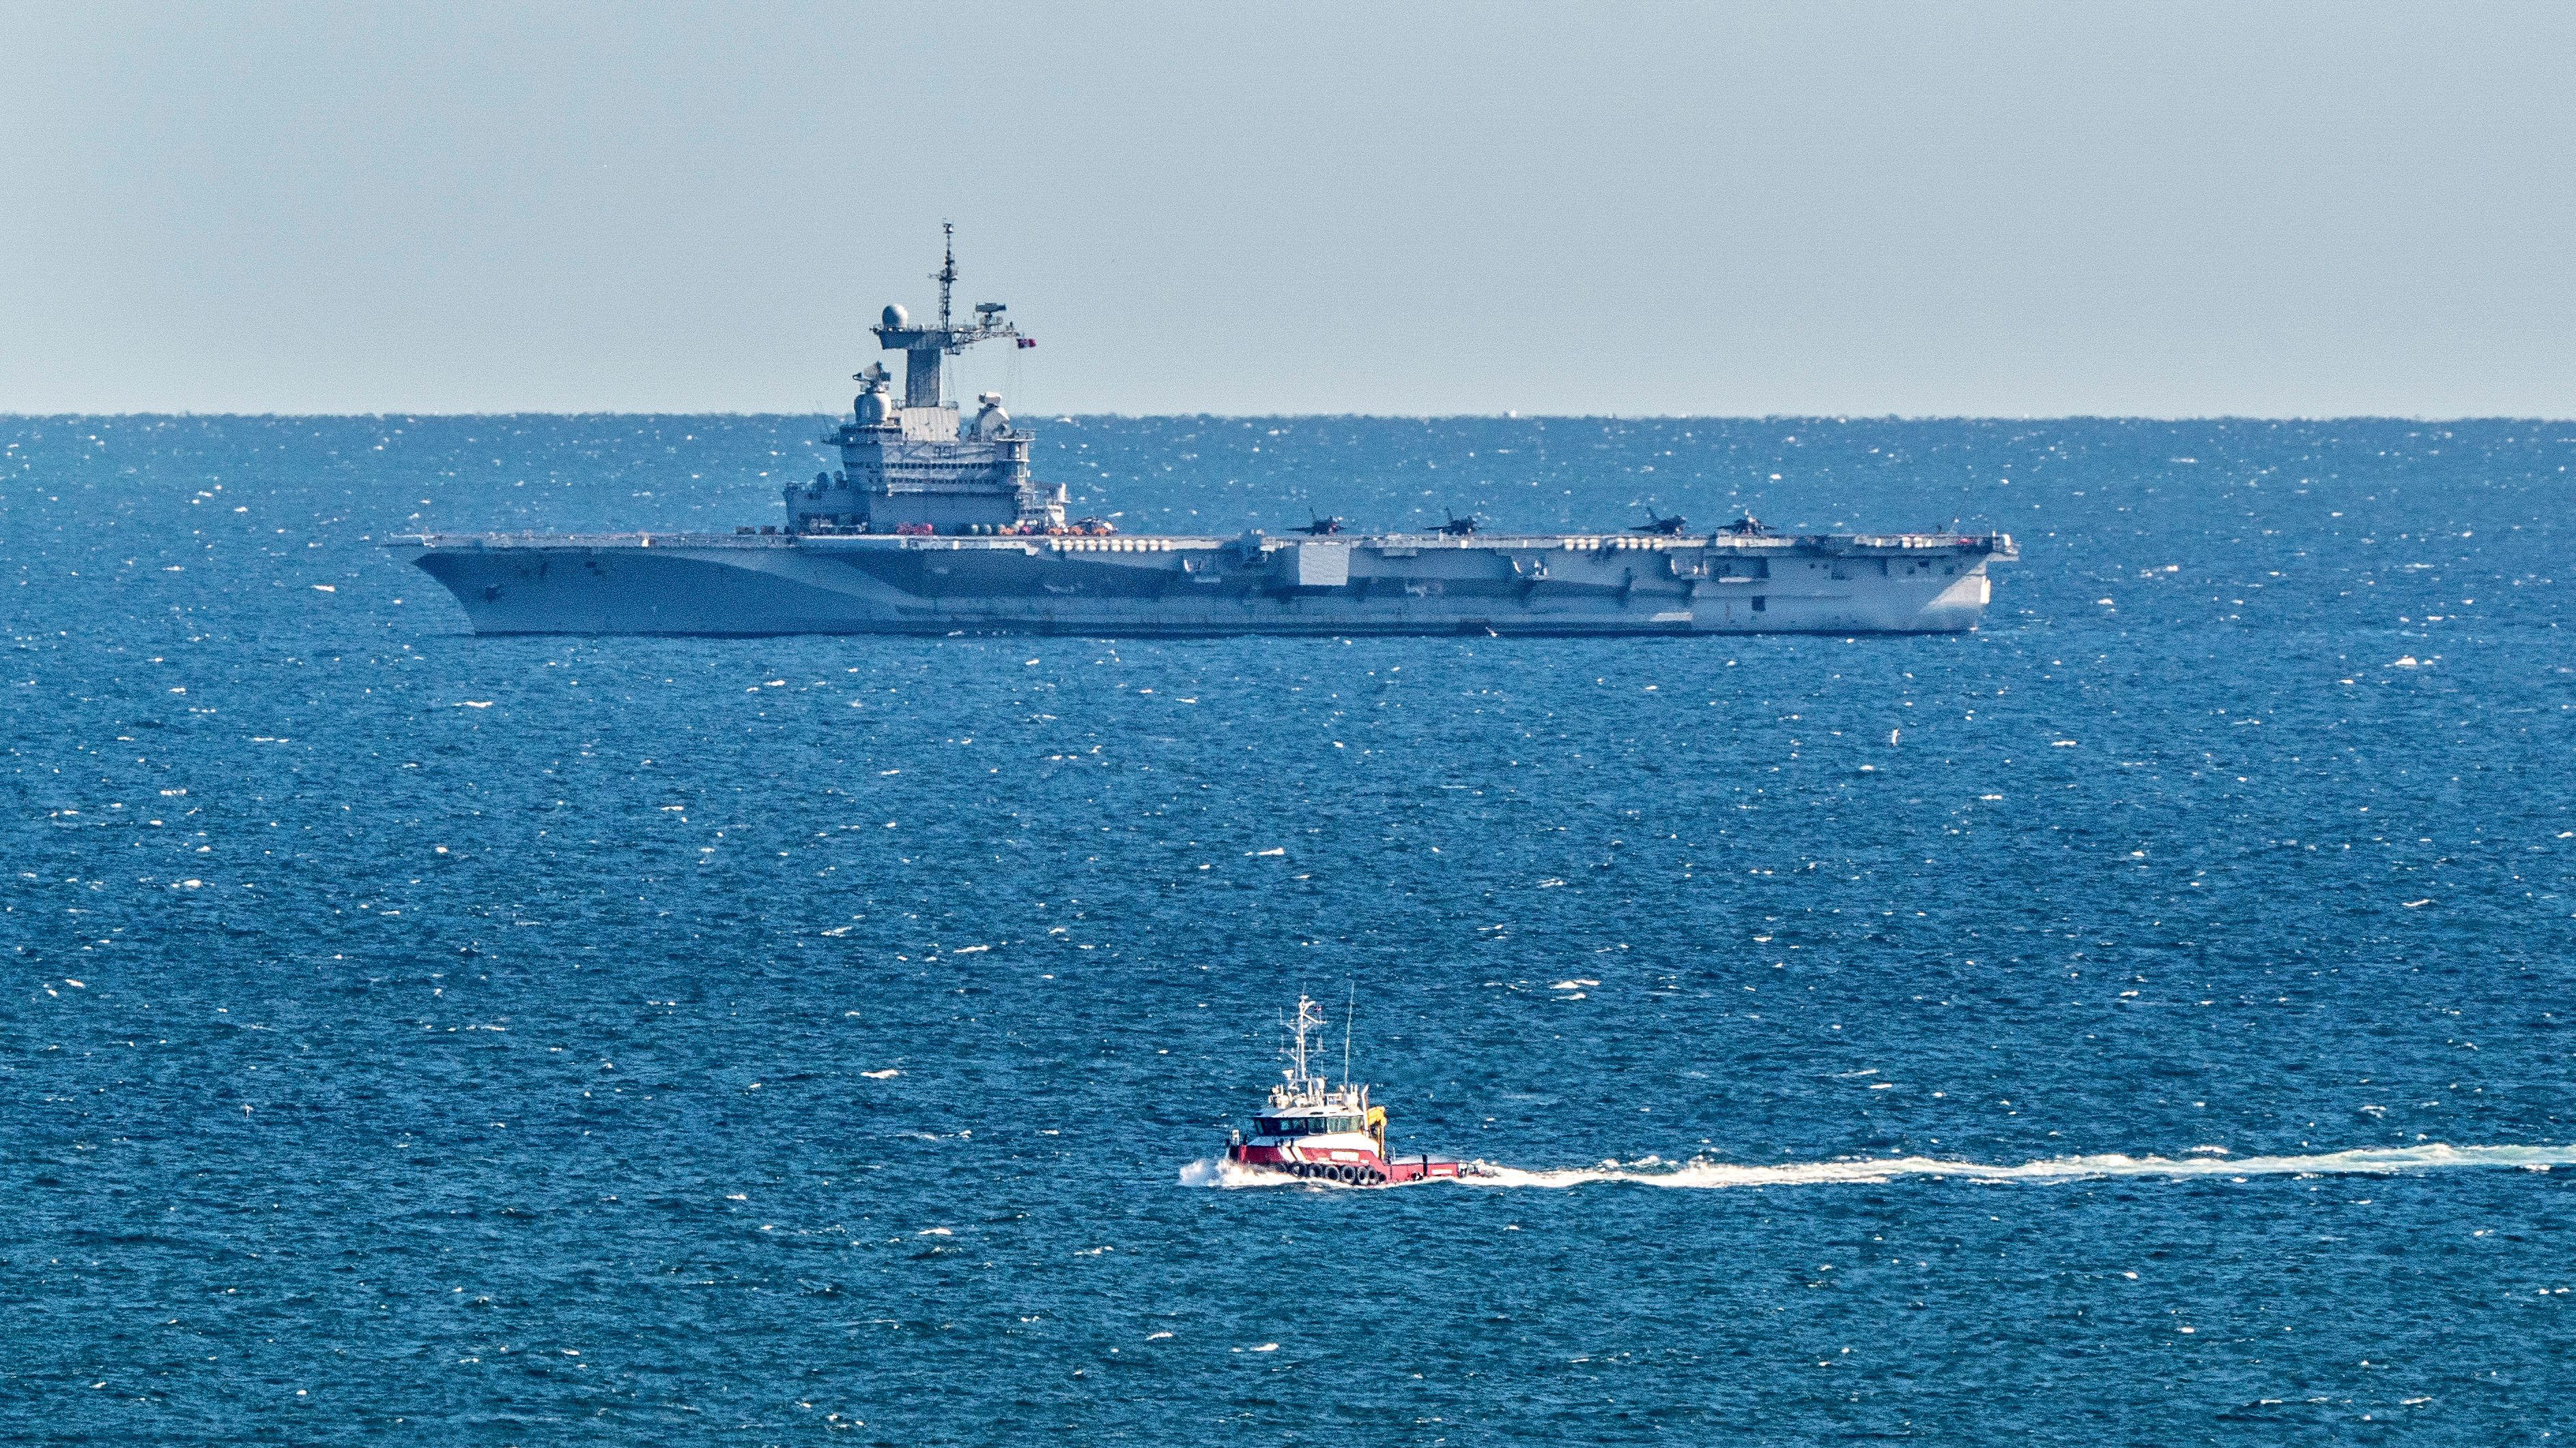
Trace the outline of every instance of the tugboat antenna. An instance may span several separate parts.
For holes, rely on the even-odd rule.
[[[1355,1010],[1355,982],[1349,983],[1350,997],[1346,1004],[1344,1068],[1342,1084],[1345,1091],[1349,1090],[1349,1081],[1352,1015]]]

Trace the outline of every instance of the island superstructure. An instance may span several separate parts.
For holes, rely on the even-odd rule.
[[[1003,303],[978,303],[974,322],[961,324],[952,318],[951,297],[957,275],[952,240],[939,273],[938,323],[915,326],[902,306],[889,303],[873,331],[883,349],[905,352],[902,400],[891,394],[891,376],[880,361],[855,376],[862,385],[849,417],[821,441],[838,449],[842,467],[784,490],[791,539],[841,535],[986,536],[1063,528],[1066,492],[1034,483],[1029,464],[1030,433],[1013,427],[998,393],[982,393],[972,425],[962,427],[959,405],[945,395],[943,359],[980,342],[1003,340],[1020,347],[1034,344],[1003,317]]]
[[[388,540],[452,591],[476,634],[658,634],[691,635],[1046,633],[1109,636],[1442,634],[1543,635],[1956,632],[1975,628],[1992,596],[1988,564],[2018,557],[2008,534],[1781,534],[1747,519],[1704,534],[1688,533],[1679,517],[1582,534],[1491,531],[1466,518],[1424,532],[1343,533],[1335,519],[1289,535],[1126,535],[1091,519],[1067,522],[1065,488],[1032,477],[1029,432],[1013,424],[998,393],[981,393],[971,421],[946,393],[943,359],[985,342],[1032,345],[992,302],[960,322],[950,308],[957,273],[952,244],[940,272],[937,323],[916,324],[901,306],[887,305],[874,332],[882,349],[905,353],[901,395],[882,362],[863,370],[850,413],[819,441],[838,453],[839,467],[785,487],[786,522],[724,533],[430,534]]]

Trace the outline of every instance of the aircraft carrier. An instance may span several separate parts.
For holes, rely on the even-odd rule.
[[[1750,519],[1695,534],[1677,517],[1587,534],[1491,532],[1469,517],[1423,532],[1353,534],[1330,518],[1288,535],[1165,536],[1121,534],[1094,520],[1067,521],[1065,489],[1032,479],[1029,432],[1012,423],[998,394],[982,393],[971,421],[944,392],[942,358],[987,341],[1031,346],[996,302],[976,305],[971,322],[952,317],[953,245],[941,270],[937,324],[919,325],[890,304],[873,330],[883,349],[906,354],[900,396],[882,362],[865,370],[850,414],[822,439],[841,466],[785,488],[786,523],[712,533],[430,534],[388,540],[453,593],[476,634],[643,634],[698,635],[1037,633],[1119,637],[1279,634],[1671,635],[1767,633],[1925,633],[1973,630],[1992,596],[1988,564],[2018,557],[2008,534],[1780,534]]]

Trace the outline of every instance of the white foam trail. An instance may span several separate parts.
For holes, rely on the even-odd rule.
[[[2257,1176],[2385,1175],[2459,1168],[2547,1170],[2576,1164],[2576,1145],[2455,1145],[2432,1143],[2398,1148],[2362,1148],[2311,1154],[2233,1158],[2214,1156],[2168,1157],[2109,1154],[2059,1157],[2009,1164],[1917,1157],[1751,1165],[1699,1159],[1676,1164],[1649,1157],[1632,1163],[1606,1162],[1594,1167],[1529,1170],[1477,1160],[1456,1183],[1463,1186],[1569,1188],[1598,1182],[1699,1189],[1883,1183],[1909,1177],[1958,1178],[1975,1182],[2064,1182],[2110,1178],[2247,1178]],[[1208,1189],[1332,1185],[1305,1181],[1215,1158],[1188,1163],[1180,1172],[1181,1185]]]
[[[1953,1177],[1978,1182],[2061,1182],[2108,1178],[2244,1178],[2261,1175],[2394,1174],[2436,1169],[2513,1168],[2540,1171],[2576,1164],[2576,1146],[2457,1146],[2434,1143],[2400,1148],[2365,1148],[2309,1154],[2236,1158],[2201,1156],[2178,1158],[2108,1154],[2048,1158],[2017,1164],[1998,1164],[1920,1157],[1755,1165],[1696,1160],[1683,1164],[1605,1163],[1598,1167],[1533,1171],[1479,1162],[1484,1174],[1459,1178],[1469,1186],[1566,1188],[1596,1182],[1616,1182],[1665,1187],[1714,1188],[1879,1183],[1909,1177]]]

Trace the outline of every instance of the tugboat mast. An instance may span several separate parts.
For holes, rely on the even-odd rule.
[[[1288,1082],[1282,1105],[1291,1102],[1320,1101],[1324,1094],[1324,1083],[1310,1074],[1308,1039],[1309,1033],[1323,1028],[1326,1023],[1318,1003],[1301,993],[1294,1023],[1287,1023],[1294,1032],[1291,1067],[1284,1073]]]

